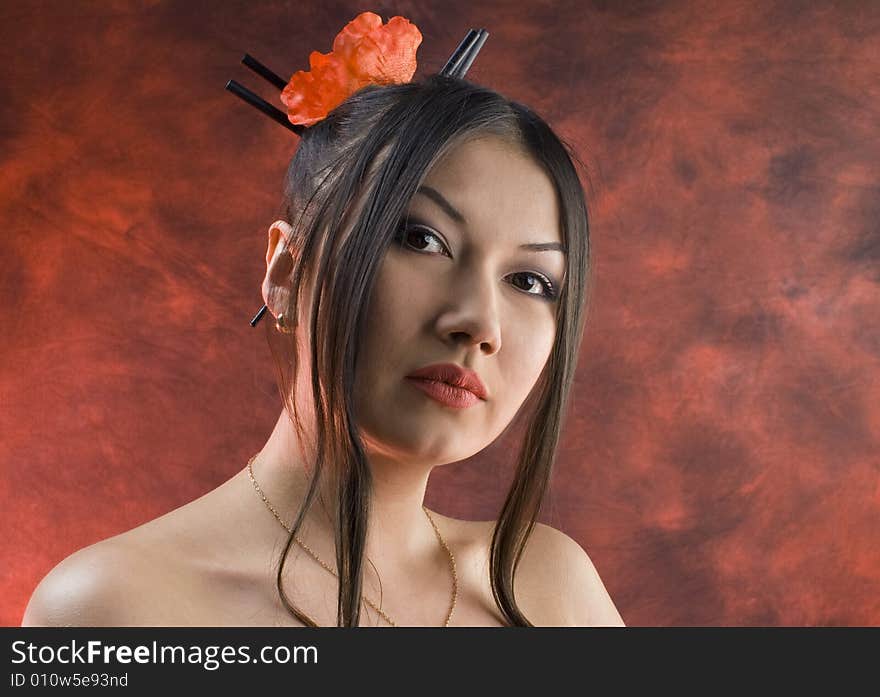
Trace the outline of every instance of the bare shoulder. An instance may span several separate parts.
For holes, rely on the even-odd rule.
[[[545,524],[537,523],[533,528],[515,575],[514,590],[517,602],[524,614],[537,626],[625,626],[620,614],[609,595],[592,561],[580,544],[563,532]],[[484,538],[490,539],[494,528],[493,520],[476,523],[475,531]]]
[[[228,509],[213,505],[214,491],[136,527],[76,551],[52,568],[35,588],[23,615],[22,626],[164,626],[186,620],[186,614],[204,594],[199,564],[215,548],[209,543],[217,537],[217,519],[229,518]],[[206,516],[204,511],[212,506],[222,514]],[[225,534],[220,536],[227,545],[230,539]]]
[[[591,559],[579,543],[563,532],[545,524],[537,523],[532,531],[515,578],[515,595],[525,615],[537,617],[541,625],[558,626],[625,626],[623,621]]]
[[[145,580],[151,576],[149,560],[137,553],[128,539],[119,536],[98,542],[73,553],[59,563],[42,579],[33,592],[23,615],[22,626],[124,626],[141,623],[141,619],[135,616],[134,598],[141,597]]]

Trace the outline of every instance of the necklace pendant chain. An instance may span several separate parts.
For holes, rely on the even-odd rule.
[[[436,523],[423,505],[423,509],[441,545],[449,559],[453,585],[452,592],[452,597],[449,610],[443,626],[447,627],[451,619],[457,599],[458,583],[454,556],[442,537]],[[288,533],[292,534],[292,528],[286,524],[277,511],[267,498],[254,477],[252,465],[257,455],[253,455],[247,463],[248,475],[255,489],[268,509]],[[338,574],[312,550],[295,535],[294,539],[301,548],[334,577],[338,578]],[[362,600],[372,607],[390,626],[398,626],[382,609],[364,595]]]

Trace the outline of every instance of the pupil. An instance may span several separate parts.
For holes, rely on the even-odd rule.
[[[410,233],[423,242],[425,241],[426,233],[417,229]],[[420,248],[424,248],[425,245],[418,247]]]

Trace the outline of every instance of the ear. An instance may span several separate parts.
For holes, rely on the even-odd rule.
[[[266,272],[262,285],[262,293],[264,302],[274,317],[285,309],[289,304],[291,274],[293,267],[293,259],[289,250],[292,238],[292,227],[286,222],[282,220],[276,220],[270,227],[268,233],[268,244],[266,256]]]

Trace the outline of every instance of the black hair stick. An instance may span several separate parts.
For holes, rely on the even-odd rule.
[[[245,53],[241,62],[266,80],[281,91],[286,87],[288,81],[286,81],[250,55]]]
[[[461,62],[465,54],[470,48],[478,36],[478,30],[471,28],[440,71],[440,74],[446,76],[452,76],[454,71]]]
[[[465,55],[460,63],[455,70],[454,76],[458,78],[464,78],[466,74],[489,35],[488,31],[484,29],[480,29],[476,38],[470,48]]]
[[[230,91],[262,112],[283,126],[284,126],[298,135],[302,134],[304,127],[300,125],[292,124],[285,113],[270,104],[234,80],[229,80],[226,85],[226,89]]]

